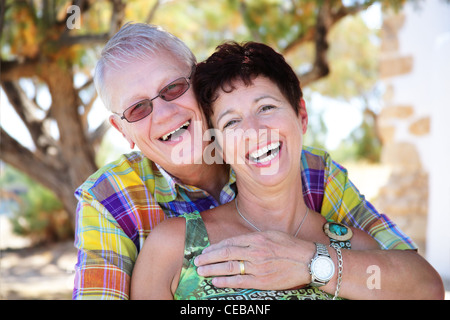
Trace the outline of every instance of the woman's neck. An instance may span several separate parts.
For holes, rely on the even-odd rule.
[[[299,169],[299,174],[291,179],[285,180],[283,184],[269,187],[259,186],[249,186],[241,184],[237,181],[238,194],[237,199],[237,208],[245,218],[256,226],[259,230],[276,230],[294,234],[298,226],[306,213],[306,206],[303,199],[302,192],[301,174]]]

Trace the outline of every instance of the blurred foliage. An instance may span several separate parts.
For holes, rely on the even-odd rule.
[[[69,216],[63,209],[62,203],[58,200],[52,192],[34,181],[24,174],[10,166],[6,164],[2,164],[2,173],[0,177],[1,201],[13,200],[18,206],[9,206],[9,217],[13,227],[13,232],[22,236],[27,236],[32,240],[33,244],[38,244],[70,239],[73,235],[68,222]]]
[[[336,149],[332,151],[333,159],[341,163],[346,162],[351,162],[360,161],[372,163],[376,163],[380,161],[382,145],[380,140],[376,133],[375,124],[375,117],[367,108],[363,115],[363,119],[361,125],[352,131],[348,137],[344,139]]]

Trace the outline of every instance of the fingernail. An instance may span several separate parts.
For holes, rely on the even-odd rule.
[[[211,246],[210,248],[210,246],[207,247],[202,250],[202,253],[206,253],[206,252],[210,251]]]

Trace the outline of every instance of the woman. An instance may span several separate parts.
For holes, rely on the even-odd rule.
[[[235,201],[201,213],[192,213],[179,218],[170,219],[159,225],[149,236],[138,258],[132,277],[131,299],[189,299],[228,298],[327,299],[337,297],[342,276],[342,253],[339,247],[348,245],[350,235],[352,249],[378,249],[376,242],[362,231],[332,224],[326,224],[326,218],[308,209],[302,196],[301,165],[308,161],[302,155],[302,136],[306,132],[307,115],[298,79],[283,57],[264,44],[248,43],[243,46],[235,43],[228,43],[219,47],[209,59],[198,66],[194,78],[194,87],[199,101],[210,124],[218,133],[216,140],[223,151],[223,157],[232,167],[236,175],[237,194]],[[228,289],[217,288],[212,281],[197,274],[194,259],[206,246],[234,236],[250,233],[258,230],[269,230],[286,232],[293,235],[309,249],[310,255],[304,258],[305,263],[293,263],[293,268],[297,268],[301,282],[308,285],[295,289],[299,279],[292,279],[292,284],[275,291]],[[322,261],[320,255],[327,255],[321,268],[314,265],[308,266],[309,262]],[[245,274],[245,262],[241,261],[238,266],[240,274]],[[330,243],[340,242],[340,246],[329,247]],[[325,235],[324,224],[332,230]]]

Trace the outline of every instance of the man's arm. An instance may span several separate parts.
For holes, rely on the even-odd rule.
[[[347,225],[364,231],[377,241],[381,249],[417,249],[417,247],[411,239],[400,230],[396,224],[389,219],[386,215],[379,213],[376,209],[359,191],[349,178],[348,171],[339,164],[332,160],[328,153],[322,154],[324,164],[323,199],[319,213],[328,219],[346,224]]]
[[[75,241],[75,246],[78,250],[78,258],[75,268],[75,278],[73,294],[73,299],[115,299],[124,300],[129,299],[129,290],[131,273],[137,254],[136,246],[127,235],[123,231],[118,224],[104,208],[100,204],[95,208],[84,199],[79,202],[77,210],[77,217]]]
[[[130,279],[137,255],[151,229],[165,219],[165,214],[153,196],[155,188],[154,176],[151,163],[142,154],[135,152],[121,156],[118,160],[105,166],[88,178],[82,186],[76,190],[75,195],[78,200],[75,245],[78,250],[78,260],[75,267],[75,285],[73,293],[73,299],[129,299]]]

